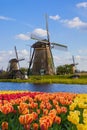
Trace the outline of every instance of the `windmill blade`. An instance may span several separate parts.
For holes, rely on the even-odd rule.
[[[18,61],[18,55],[17,50],[15,45],[14,49],[15,49],[16,58]]]
[[[74,56],[72,56],[73,63],[75,66],[75,61]]]
[[[53,42],[51,43],[52,47],[53,48],[66,51],[68,50],[67,46],[62,44],[54,43]]]
[[[30,69],[32,64],[35,51],[35,50],[34,48],[32,55],[33,56],[29,58],[31,58],[29,64],[28,73],[27,73],[29,77],[30,71]]]
[[[32,57],[31,52],[32,54],[32,48],[30,46],[30,57],[28,58],[30,58],[29,62],[31,59],[31,55]]]
[[[31,39],[39,41],[43,41],[44,40],[38,37],[34,37],[32,34]]]
[[[49,33],[48,26],[48,18],[47,14],[45,15],[46,21],[46,25],[47,35],[47,39],[49,43],[50,41]]]
[[[31,34],[30,38],[34,40],[39,40],[37,41],[42,40],[42,37],[40,37],[34,34]]]
[[[44,40],[40,38],[36,38],[32,36],[31,39],[36,40],[45,44],[49,44],[51,42],[47,42],[49,41],[45,39]]]
[[[78,65],[78,63],[75,63],[75,59],[73,55],[72,57],[73,63],[74,65]]]
[[[14,49],[15,49],[16,58],[18,61],[18,66],[20,70],[20,66],[18,56],[17,50],[15,45]]]
[[[18,59],[18,61],[22,61],[26,59],[22,58],[20,59]]]

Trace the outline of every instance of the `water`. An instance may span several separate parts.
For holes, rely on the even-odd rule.
[[[26,90],[33,91],[48,92],[67,92],[82,93],[87,93],[87,85],[74,85],[68,84],[70,85],[66,84],[37,84],[23,83],[16,83],[4,82],[0,82],[0,90]]]

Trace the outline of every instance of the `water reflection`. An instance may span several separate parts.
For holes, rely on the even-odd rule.
[[[87,85],[75,85],[61,84],[37,84],[23,83],[14,83],[4,82],[0,82],[0,90],[26,90],[33,91],[48,92],[67,92],[82,93],[87,93]]]

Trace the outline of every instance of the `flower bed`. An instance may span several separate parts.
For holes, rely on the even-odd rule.
[[[85,94],[64,93],[63,92],[53,93],[44,93],[38,92],[20,91],[2,91],[0,94],[0,130],[82,130],[87,130],[87,95]]]

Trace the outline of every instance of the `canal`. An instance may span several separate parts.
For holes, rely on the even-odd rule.
[[[73,84],[75,85],[69,84],[37,84],[23,83],[18,83],[4,82],[0,82],[0,90],[11,90],[15,91],[16,90],[24,90],[33,91],[48,92],[67,92],[82,93],[87,93],[87,85],[81,85]]]

